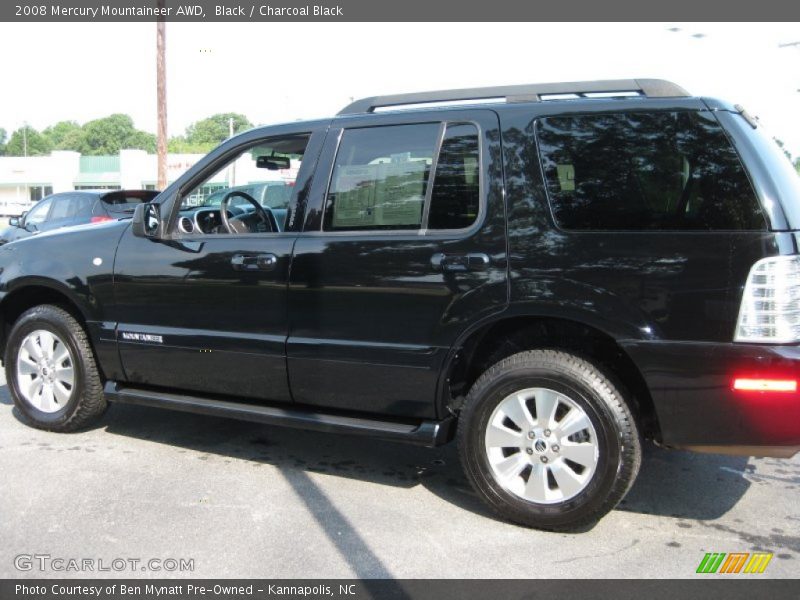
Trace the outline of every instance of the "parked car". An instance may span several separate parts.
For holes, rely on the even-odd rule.
[[[110,402],[129,403],[433,446],[456,439],[465,473],[481,498],[503,518],[526,525],[557,530],[585,528],[617,505],[637,478],[645,438],[670,448],[788,458],[800,450],[800,179],[772,140],[742,108],[713,98],[692,97],[676,84],[653,79],[503,87],[378,97],[356,101],[333,118],[254,129],[226,141],[153,200],[137,205],[132,219],[52,232],[0,248],[0,309],[7,383],[19,412],[34,428],[72,432],[97,420]],[[262,166],[301,162],[283,223],[250,192],[228,188],[217,206],[192,211],[189,200],[246,152]],[[229,211],[239,198],[253,210]],[[187,225],[182,216],[201,214]]]
[[[159,194],[155,191],[139,190],[117,190],[113,191],[102,190],[98,191],[75,191],[52,194],[42,199],[29,210],[18,217],[11,217],[7,228],[0,232],[0,245],[46,231],[87,223],[97,223],[131,216],[137,204],[149,202]]]

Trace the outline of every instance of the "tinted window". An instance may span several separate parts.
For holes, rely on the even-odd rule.
[[[71,216],[76,217],[90,217],[97,199],[91,196],[75,196],[73,199],[73,207]]]
[[[70,208],[72,204],[72,196],[60,196],[53,198],[53,208],[49,220],[59,220],[67,218],[70,212]]]
[[[432,161],[440,128],[440,124],[420,124],[345,130],[340,143],[328,193],[325,222],[325,230],[394,229],[417,229],[421,227],[424,204]]]
[[[477,127],[471,124],[448,124],[437,163],[427,226],[432,229],[458,229],[470,226],[478,217],[480,192],[479,179],[479,141]]]
[[[547,187],[556,221],[565,229],[601,230],[753,230],[766,228],[759,204],[737,155],[720,126],[712,116],[696,112],[672,112],[586,115],[544,118],[537,121],[537,135]]]

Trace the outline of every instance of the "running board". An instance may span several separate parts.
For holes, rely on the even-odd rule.
[[[312,412],[295,407],[287,408],[222,400],[129,387],[109,380],[104,389],[106,401],[162,408],[186,412],[238,419],[246,421],[318,431],[360,435],[430,447],[441,445],[451,440],[454,432],[454,419],[450,417],[442,421],[424,421],[414,424],[401,423],[361,417],[352,417]]]

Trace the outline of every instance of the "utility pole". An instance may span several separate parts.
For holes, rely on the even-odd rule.
[[[23,147],[24,157],[27,157],[27,132],[28,126],[27,122],[24,122],[23,127]]]
[[[230,174],[230,178],[229,187],[235,186],[236,176],[236,161],[234,160],[231,164]],[[232,138],[234,134],[234,121],[233,117],[229,117],[229,138]]]
[[[163,17],[159,17],[157,23],[157,112],[158,116],[157,131],[157,189],[162,190],[166,188],[167,184],[167,122],[166,89],[165,40],[165,22]],[[157,0],[157,6],[162,10],[165,6],[165,0]]]

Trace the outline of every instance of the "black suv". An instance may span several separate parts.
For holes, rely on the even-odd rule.
[[[741,108],[715,99],[692,97],[675,84],[657,80],[623,80],[447,91],[360,99],[331,119],[258,128],[226,141],[127,221],[49,233],[0,248],[0,307],[7,381],[19,412],[32,426],[55,431],[73,431],[100,417],[109,402],[126,402],[331,432],[367,435],[425,445],[443,444],[457,435],[464,470],[480,496],[505,519],[547,529],[582,529],[613,508],[631,487],[640,465],[643,438],[669,447],[788,458],[800,449],[800,236],[800,180],[775,144]],[[292,165],[300,165],[287,211],[278,215],[241,189]],[[195,199],[217,191],[222,180],[229,189],[218,206],[195,207]]]

